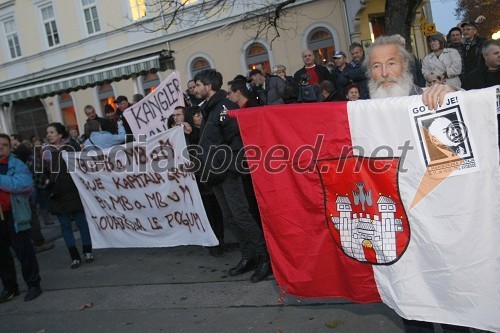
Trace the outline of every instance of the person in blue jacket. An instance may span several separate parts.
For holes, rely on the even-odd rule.
[[[32,176],[28,168],[22,161],[11,155],[11,141],[9,136],[5,134],[0,134],[0,242],[0,277],[4,288],[0,296],[0,303],[8,301],[20,294],[17,280],[15,264],[10,249],[12,247],[21,265],[22,275],[28,287],[28,291],[23,301],[31,301],[41,295],[39,268],[35,250],[32,243],[30,226],[31,216],[29,201],[33,181]]]
[[[121,121],[118,121],[118,134],[113,134],[107,131],[103,131],[98,121],[92,120],[87,123],[85,136],[87,137],[84,143],[84,147],[93,146],[98,147],[101,149],[109,148],[116,145],[125,143],[126,139],[126,131]]]

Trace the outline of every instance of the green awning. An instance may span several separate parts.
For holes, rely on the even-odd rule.
[[[15,88],[0,90],[0,103],[4,103],[31,98],[38,98],[60,94],[87,88],[102,84],[106,82],[117,81],[130,78],[133,74],[142,75],[175,68],[174,63],[174,58],[163,58],[159,55],[154,56],[124,63],[112,65],[102,68],[88,71],[68,76],[37,83],[31,83],[28,85],[22,85]]]

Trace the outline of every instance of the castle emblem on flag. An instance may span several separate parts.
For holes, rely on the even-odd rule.
[[[323,160],[317,161],[325,196],[325,212],[328,227],[335,242],[347,256],[359,261],[374,264],[392,264],[399,259],[407,247],[410,237],[409,223],[397,187],[397,167],[399,162],[397,158],[373,159],[352,156],[346,158]],[[382,174],[376,170],[385,170]]]

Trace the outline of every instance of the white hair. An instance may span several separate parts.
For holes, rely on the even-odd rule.
[[[396,78],[392,76],[382,77],[378,80],[374,80],[371,76],[368,82],[369,93],[371,98],[378,98],[393,97],[408,96],[413,86],[413,78],[411,74],[404,70],[400,78]],[[394,84],[387,86],[383,86],[382,84],[387,82],[394,82]]]

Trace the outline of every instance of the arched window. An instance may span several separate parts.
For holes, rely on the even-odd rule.
[[[310,32],[307,40],[308,48],[314,52],[315,56],[316,63],[324,65],[325,64],[332,61],[332,58],[335,52],[335,47],[333,38],[331,33],[327,29],[319,27],[315,29]]]
[[[249,70],[255,69],[255,65],[262,63],[264,64],[264,68],[267,73],[270,73],[271,71],[268,52],[266,48],[262,44],[258,43],[254,43],[249,45],[245,53],[245,57],[246,65]]]
[[[146,95],[153,91],[160,83],[160,81],[158,75],[154,73],[150,73],[145,76],[142,77],[143,82],[142,83],[143,88],[144,92],[144,95]]]
[[[114,92],[112,87],[110,83],[105,83],[102,85],[97,87],[98,94],[98,98],[100,102],[101,109],[99,110],[104,110],[104,106],[109,103],[116,111],[116,107],[114,103],[115,95],[114,97]],[[96,111],[99,112],[97,109],[96,107]]]
[[[78,128],[78,127],[75,110],[73,103],[73,101],[71,95],[67,93],[66,93],[59,96],[59,105],[61,109],[62,119],[63,117],[63,123],[66,127],[71,128]]]
[[[211,68],[210,64],[205,58],[201,57],[196,57],[191,63],[190,68],[192,77],[193,77],[199,72],[205,69],[207,69]]]

